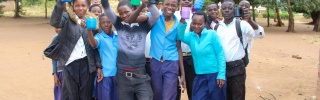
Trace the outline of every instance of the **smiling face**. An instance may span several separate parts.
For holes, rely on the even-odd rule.
[[[106,16],[101,16],[103,17],[99,18],[100,24],[100,26],[104,32],[105,32],[109,35],[113,34],[111,32],[112,27],[112,23],[110,21]]]
[[[203,15],[194,15],[192,18],[191,29],[192,27],[192,29],[195,33],[200,34],[202,31],[205,25],[205,20]]]
[[[73,10],[79,18],[82,18],[80,19],[84,18],[85,15],[89,5],[87,1],[85,0],[75,0],[73,6],[72,5],[73,9]]]
[[[181,7],[190,7],[190,9],[193,5],[192,0],[181,0],[180,3]]]
[[[208,5],[206,10],[208,17],[210,17],[212,19],[216,19],[218,15],[219,12],[218,7],[216,4],[211,4],[209,5]]]
[[[164,16],[167,17],[171,17],[174,13],[178,5],[177,4],[177,0],[165,0],[163,4],[163,8],[162,11],[164,12]]]
[[[225,20],[232,20],[234,17],[234,3],[230,1],[226,1],[222,3],[221,8],[222,16],[223,16]]]
[[[121,5],[123,6],[119,6],[118,10],[120,18],[123,20],[124,20],[130,16],[132,12],[132,9],[127,5]]]

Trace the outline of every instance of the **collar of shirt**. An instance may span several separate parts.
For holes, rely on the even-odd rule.
[[[224,26],[227,27],[235,24],[235,18],[233,18],[232,22],[228,24],[226,24],[224,23],[224,19],[222,19],[219,23],[219,24]]]
[[[117,35],[117,33],[112,30],[111,32],[114,34],[111,36],[110,36],[105,32],[103,30],[101,35],[105,38],[111,37],[111,38],[115,39],[115,38]]]

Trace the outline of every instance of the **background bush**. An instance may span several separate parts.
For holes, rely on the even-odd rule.
[[[279,13],[281,14],[280,15],[281,19],[289,19],[289,15],[288,12],[284,11]],[[275,12],[271,10],[270,9],[270,14],[269,12],[270,18],[275,18]],[[267,11],[263,13],[263,18],[267,18],[268,13],[267,12]],[[293,18],[295,16],[295,12],[293,12]]]
[[[254,14],[257,18],[259,15],[260,14],[256,11],[255,10]],[[250,9],[250,13],[252,17],[252,11]]]

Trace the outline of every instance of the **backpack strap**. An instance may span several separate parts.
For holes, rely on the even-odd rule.
[[[236,20],[236,28],[237,34],[240,39],[240,41],[243,45],[243,38],[240,24],[241,22],[241,20],[237,19]]]

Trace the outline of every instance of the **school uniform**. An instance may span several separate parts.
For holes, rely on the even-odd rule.
[[[161,13],[159,18],[151,30],[151,34],[150,35],[151,41],[150,56],[152,56],[152,58],[150,62],[150,69],[152,74],[151,77],[151,81],[152,87],[154,94],[154,99],[152,100],[172,100],[176,99],[177,95],[178,78],[179,72],[179,66],[178,59],[179,61],[179,56],[177,48],[177,32],[178,32],[177,28],[179,21],[173,14],[174,20],[170,22],[166,22],[163,13]]]
[[[242,34],[243,39],[243,43],[241,43],[236,30],[236,19],[234,18],[232,22],[229,24],[225,24],[223,20],[219,23],[219,27],[217,29],[217,33],[221,40],[221,41],[225,55],[226,60],[227,82],[227,99],[230,100],[245,100],[245,88],[246,72],[245,65],[242,59],[245,55],[245,50],[244,50],[250,42],[249,39],[254,38],[261,38],[264,36],[260,35],[260,31],[254,31],[250,25],[250,24],[245,21],[240,21],[240,26]]]
[[[214,30],[208,30],[204,28],[201,33],[201,37],[196,33],[192,31],[184,33],[183,31],[179,31],[178,36],[179,39],[190,46],[192,52],[192,56],[194,63],[194,67],[196,75],[196,76],[193,81],[192,96],[192,100],[224,100],[226,99],[226,95],[225,91],[226,87],[226,84],[224,84],[221,89],[217,84],[217,79],[224,80],[226,80],[225,72],[226,68],[225,61],[224,52],[219,38]],[[178,27],[179,27],[179,30],[184,30],[188,27],[186,23],[180,23]]]
[[[114,77],[116,74],[117,69],[116,66],[116,62],[118,46],[118,37],[116,31],[115,33],[114,31],[112,36],[107,35],[103,30],[102,33],[96,34],[94,37],[97,42],[97,46],[94,48],[98,49],[102,62],[102,67],[103,79],[99,82],[96,83],[97,89],[96,96],[97,100],[116,100],[118,99],[117,94],[116,83]]]
[[[133,23],[129,24],[122,21],[120,17],[116,16],[116,15],[111,8],[109,2],[106,0],[101,0],[101,3],[104,9],[106,15],[113,24],[117,31],[118,35],[118,53],[116,66],[117,66],[116,80],[117,84],[118,98],[120,100],[133,100],[135,94],[139,100],[150,100],[153,98],[153,94],[150,83],[150,76],[146,74],[145,65],[146,64],[144,50],[145,52],[145,46],[146,36],[151,29],[155,22],[159,17],[157,8],[152,4],[148,6],[148,8],[152,15],[148,20],[140,23]]]
[[[78,17],[73,11],[72,8],[67,8],[67,12],[63,12],[67,5],[59,1],[57,1],[50,20],[50,24],[54,27],[62,28],[57,38],[58,42],[60,45],[60,50],[57,54],[58,60],[63,67],[63,77],[62,90],[63,94],[62,96],[63,100],[77,100],[81,99],[84,100],[88,100],[92,98],[93,85],[94,81],[94,77],[96,69],[100,67],[96,65],[93,49],[90,45],[88,38],[87,29],[80,26],[81,21]],[[87,12],[85,17],[93,17],[96,16],[91,13]]]

